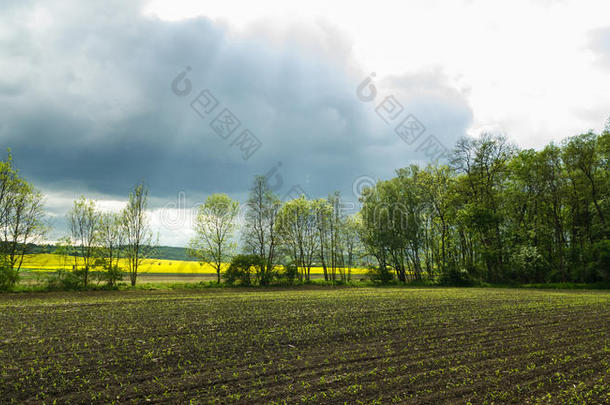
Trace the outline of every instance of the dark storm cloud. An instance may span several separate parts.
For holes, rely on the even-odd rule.
[[[425,162],[425,157],[400,140],[374,113],[374,105],[361,102],[354,91],[363,77],[350,77],[345,65],[290,41],[272,45],[262,37],[234,36],[227,28],[203,18],[169,22],[140,15],[140,3],[74,2],[58,1],[12,6],[0,19],[10,34],[0,41],[0,56],[4,74],[0,79],[0,144],[12,148],[23,174],[45,189],[99,193],[123,199],[135,182],[146,179],[156,200],[173,199],[181,190],[196,196],[221,191],[243,197],[255,174],[265,174],[279,162],[283,184],[278,193],[284,193],[297,183],[312,197],[323,196],[336,189],[350,193],[353,181],[360,176],[389,177],[395,169],[416,161]],[[450,148],[471,122],[471,111],[461,95],[447,84],[439,73],[392,78],[380,84],[388,95],[392,93]],[[209,118],[203,121],[189,106],[193,98],[206,87],[221,103],[221,108],[228,107],[242,123],[258,137],[263,145],[248,161],[243,160],[240,151],[212,131]],[[171,81],[188,65],[191,69],[188,76],[193,88],[189,97],[178,97],[170,90]],[[340,55],[350,54],[348,48],[337,50]]]

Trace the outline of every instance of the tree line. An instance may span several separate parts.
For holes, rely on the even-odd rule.
[[[361,238],[368,252],[376,258],[382,272],[391,268],[399,280],[439,279],[451,283],[472,281],[503,282],[583,282],[610,281],[610,199],[610,130],[608,126],[600,135],[590,132],[564,140],[560,145],[551,144],[538,151],[531,149],[519,150],[502,136],[485,135],[479,138],[466,138],[459,141],[449,159],[449,164],[421,168],[416,165],[397,170],[395,178],[379,182],[374,188],[366,190],[363,197]]]
[[[146,212],[148,197],[148,188],[141,182],[134,189],[125,208],[119,213],[108,213],[97,209],[95,201],[83,197],[75,201],[67,216],[69,235],[58,240],[56,252],[63,258],[63,267],[71,266],[72,270],[68,272],[59,271],[54,280],[61,287],[88,287],[92,271],[99,281],[104,280],[111,286],[121,279],[124,272],[128,274],[132,285],[136,284],[138,269],[144,259],[150,255],[155,245]],[[43,240],[51,227],[45,222],[44,199],[42,193],[22,177],[14,166],[13,156],[9,148],[7,159],[0,162],[0,289],[9,289],[15,285],[18,280],[24,257],[31,250],[35,243]],[[124,268],[119,266],[119,259],[124,259]]]
[[[462,138],[457,144],[444,165],[412,166],[396,170],[396,176],[365,189],[361,198],[362,209],[353,216],[343,215],[340,208],[340,196],[337,192],[325,199],[309,200],[303,196],[283,203],[270,190],[264,177],[256,177],[246,204],[246,223],[242,230],[243,252],[226,271],[227,281],[267,285],[275,278],[287,277],[308,281],[313,264],[322,266],[325,280],[348,281],[353,265],[372,263],[370,275],[381,281],[430,281],[448,284],[491,283],[610,282],[610,199],[610,126],[600,134],[589,132],[566,139],[559,145],[552,143],[540,150],[528,149],[520,150],[503,136],[486,134],[478,138]],[[232,233],[239,203],[222,194],[211,196],[201,208],[196,223],[197,237],[190,243],[193,253],[214,262],[220,283],[222,263],[230,261],[234,246]],[[217,218],[224,218],[226,227],[219,226]]]
[[[306,282],[311,280],[311,267],[322,267],[324,279],[333,282],[350,282],[354,266],[368,266],[373,280],[402,282],[425,281],[453,284],[484,282],[499,283],[587,282],[610,281],[610,125],[600,134],[591,132],[568,138],[558,145],[552,143],[540,150],[518,148],[502,136],[489,134],[459,140],[445,164],[400,168],[392,179],[380,181],[362,193],[360,212],[347,216],[341,209],[341,196],[337,191],[326,198],[309,199],[304,196],[283,202],[272,191],[265,176],[256,176],[245,204],[245,222],[238,227],[239,202],[224,194],[212,194],[198,209],[194,224],[195,235],[188,245],[188,253],[216,269],[217,282],[268,285],[278,280]],[[92,269],[112,286],[126,270],[132,285],[136,284],[139,266],[156,246],[147,216],[148,188],[139,183],[134,189],[124,210],[119,213],[106,213],[97,209],[94,201],[83,197],[75,202],[67,216],[70,235],[58,243],[60,254],[73,261],[72,270],[66,277],[87,287]],[[0,246],[0,289],[15,284],[27,247],[45,233],[43,195],[18,174],[9,151],[8,160],[0,162],[0,228],[2,235]]]
[[[242,284],[256,283],[262,285],[268,285],[275,280],[284,279],[290,282],[297,280],[303,282],[311,280],[311,270],[314,264],[322,266],[325,281],[344,282],[351,280],[351,272],[359,256],[358,226],[356,217],[342,215],[339,194],[335,193],[325,199],[308,200],[303,196],[283,203],[271,190],[265,176],[256,176],[245,204],[245,223],[241,226],[242,254],[234,255],[237,245],[235,240],[236,221],[240,204],[225,194],[212,194],[200,207],[194,223],[196,235],[188,246],[192,255],[212,264],[217,274],[217,282],[221,283],[221,274],[231,284],[238,281]],[[230,263],[223,273],[223,266]]]
[[[101,270],[94,273],[99,280],[105,280],[109,286],[113,286],[117,281],[121,280],[124,272],[128,274],[131,285],[136,286],[138,271],[144,259],[150,257],[155,248],[156,244],[146,211],[148,203],[148,187],[143,183],[138,183],[130,194],[125,208],[119,212],[104,212],[96,207],[96,202],[83,196],[74,202],[72,209],[68,212],[67,217],[70,236],[63,239],[58,253],[65,258],[70,257],[73,261],[72,272],[63,274],[64,279],[57,280],[63,284],[79,284],[87,288],[92,270]],[[121,258],[124,263],[121,267]]]

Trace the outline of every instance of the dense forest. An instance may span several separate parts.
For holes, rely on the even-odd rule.
[[[449,159],[449,164],[422,168],[414,166],[398,170],[395,178],[380,182],[363,196],[361,239],[368,252],[376,258],[381,269],[395,269],[398,278],[403,280],[439,277],[448,282],[479,280],[491,282],[544,282],[561,281],[590,282],[610,279],[610,246],[608,221],[610,217],[610,133],[608,125],[602,134],[588,133],[566,139],[559,145],[551,144],[540,150],[519,150],[503,137],[489,135],[459,141]]]

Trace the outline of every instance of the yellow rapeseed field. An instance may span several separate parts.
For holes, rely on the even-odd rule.
[[[215,269],[208,263],[202,263],[191,261],[170,260],[158,259],[145,259],[140,267],[139,272],[143,273],[160,274],[206,274],[215,273]],[[55,254],[35,254],[31,255],[25,255],[22,270],[51,271],[56,271],[60,269],[65,269],[70,270],[75,263],[75,257],[66,257]],[[352,268],[352,275],[364,274],[368,270],[361,268]],[[313,267],[310,274],[323,274],[323,267]],[[122,258],[120,265],[123,269],[127,269],[127,262]],[[79,265],[82,265],[82,259],[77,258]],[[226,268],[228,264],[223,265]]]

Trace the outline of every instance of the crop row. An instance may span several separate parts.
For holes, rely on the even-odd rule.
[[[325,290],[166,292],[136,292],[122,296],[115,293],[62,293],[33,296],[3,296],[0,300],[0,320],[4,326],[0,338],[0,397],[12,403],[147,402],[240,403],[348,402],[353,403],[403,402],[426,403],[455,402],[564,402],[603,401],[609,399],[610,347],[610,294],[601,292],[548,292],[517,290],[467,289],[341,289]]]

